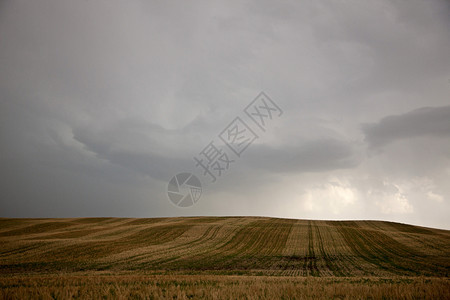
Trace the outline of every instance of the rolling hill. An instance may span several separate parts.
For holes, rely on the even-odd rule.
[[[183,217],[177,218],[134,219],[122,218],[29,219],[0,219],[0,274],[48,273],[61,272],[144,272],[158,274],[273,275],[282,276],[345,277],[422,276],[448,277],[450,272],[450,231],[427,228],[398,223],[377,221],[316,221],[255,217]]]

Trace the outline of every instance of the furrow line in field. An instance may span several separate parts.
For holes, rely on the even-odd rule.
[[[328,221],[328,230],[333,232],[329,236],[331,243],[333,244],[334,250],[337,256],[338,266],[343,274],[343,276],[348,276],[353,274],[366,275],[373,274],[368,270],[372,268],[372,265],[367,263],[365,260],[354,255],[354,253],[347,243],[343,236],[339,231],[337,227],[337,221]],[[363,267],[367,265],[367,269]]]
[[[199,226],[206,229],[201,236],[193,240],[184,243],[177,240],[173,241],[173,243],[161,245],[158,247],[151,247],[153,248],[145,247],[139,249],[143,252],[142,253],[130,256],[127,256],[128,253],[122,253],[126,258],[117,261],[121,264],[134,264],[141,263],[150,262],[155,265],[175,260],[181,257],[185,252],[191,250],[194,246],[200,245],[204,243],[208,240],[213,239],[216,235],[220,228],[219,226]],[[191,229],[197,229],[197,226],[195,226]]]
[[[343,234],[341,230],[341,226],[345,227],[345,228],[349,227],[353,227],[355,226],[353,221],[331,221],[331,222],[341,238],[340,237],[341,245],[342,249],[346,249],[345,253],[348,253],[344,256],[352,266],[357,269],[359,274],[364,275],[374,275],[374,265],[362,257],[356,254],[352,247],[349,245],[348,241]],[[354,269],[351,273],[355,274]],[[386,275],[391,275],[391,273],[387,273]],[[343,250],[340,251],[344,253]]]
[[[416,270],[419,269],[423,272],[428,273],[447,273],[450,267],[447,261],[439,259],[438,261],[435,260],[435,256],[428,255],[417,251],[382,232],[371,231],[366,233],[375,243],[373,244],[380,245],[383,243],[383,247],[379,246],[379,249],[383,252],[385,256],[389,255],[396,265],[406,270],[410,270],[414,275],[417,272],[412,271],[412,268]]]
[[[250,222],[254,222],[253,220],[235,219],[233,218],[231,223],[226,222],[217,232],[204,243],[200,244],[200,247],[192,254],[183,258],[181,257],[176,257],[176,259],[168,258],[164,259],[156,264],[152,262],[142,262],[140,266],[144,268],[151,266],[157,268],[180,269],[192,267],[203,268],[202,266],[214,255],[213,253],[220,249],[232,240],[238,228],[239,224],[244,225]]]
[[[355,252],[357,254],[363,258],[363,259],[389,273],[396,275],[404,275],[406,270],[401,270],[404,268],[398,267],[395,263],[391,261],[391,258],[383,253],[384,251],[378,247],[378,246],[359,230],[356,228],[342,227],[342,232],[347,241],[349,245]]]
[[[286,241],[285,246],[281,254],[287,261],[284,267],[282,274],[291,276],[302,275],[303,271],[303,266],[304,258],[307,254],[307,231],[308,227],[306,222],[303,220],[296,220],[292,225],[289,235]]]
[[[320,272],[317,267],[317,258],[315,253],[314,244],[314,236],[312,226],[312,221],[308,221],[308,253],[306,257],[305,258],[305,263],[304,267],[306,267],[306,274],[309,275],[316,276],[320,276]]]
[[[348,228],[342,227],[343,232],[353,250],[360,255],[366,260],[389,272],[399,275],[407,275],[412,274],[416,275],[418,271],[421,275],[424,271],[425,274],[431,271],[429,266],[421,262],[418,262],[416,258],[411,258],[405,255],[405,253],[410,253],[403,251],[404,246],[385,234],[377,231],[372,231],[359,228]],[[435,273],[437,269],[445,270],[437,266],[433,266]],[[399,251],[402,255],[398,255]]]
[[[434,234],[418,233],[412,233],[403,231],[400,231],[387,222],[381,222],[365,221],[364,224],[370,224],[378,229],[383,232],[389,232],[391,237],[401,243],[409,246],[409,247],[426,255],[445,255],[450,252],[450,235],[446,239],[442,236]]]
[[[174,239],[180,235],[185,231],[189,229],[189,226],[161,226],[153,228],[149,228],[140,232],[144,231],[142,235],[132,235],[126,238],[119,239],[114,242],[107,241],[97,242],[83,242],[58,248],[41,254],[41,259],[64,262],[72,262],[77,261],[80,263],[92,264],[98,259],[105,256],[105,253],[117,253],[134,248],[141,243],[160,244]]]
[[[249,256],[250,250],[258,245],[260,241],[264,239],[267,234],[267,232],[272,230],[271,225],[267,226],[267,222],[264,220],[262,221],[258,221],[252,224],[253,226],[244,228],[236,233],[235,238],[231,242],[231,243],[218,250],[223,250],[216,254],[216,263],[222,266],[226,266],[231,269],[235,268],[248,267],[248,261],[244,262],[241,258],[245,256]],[[236,263],[240,261],[240,264]],[[262,249],[260,248],[260,249],[262,253]]]
[[[383,250],[396,260],[399,265],[409,267],[413,265],[425,271],[430,271],[435,272],[439,269],[443,272],[445,272],[445,264],[449,268],[448,259],[446,264],[444,260],[435,261],[435,255],[429,255],[430,249],[420,251],[420,249],[414,249],[411,247],[412,243],[412,236],[417,234],[430,236],[431,229],[418,228],[412,231],[411,226],[405,224],[389,223],[386,222],[375,225],[382,230],[378,231],[366,231],[368,236],[377,242],[378,245],[382,240],[384,244]],[[385,234],[387,230],[382,227],[385,223],[395,230],[390,230],[390,234],[389,236]],[[405,239],[400,239],[399,234],[405,234],[407,231],[410,236]],[[396,228],[407,228],[407,230],[399,230]],[[440,257],[445,256],[445,253],[441,253]],[[431,234],[431,236],[437,236],[432,234]]]
[[[329,228],[326,229],[325,226],[320,226],[316,225],[315,227],[318,240],[319,248],[320,254],[321,252],[321,257],[324,259],[326,267],[330,270],[333,275],[338,276],[344,276],[344,274],[341,269],[335,261],[336,261],[336,256],[334,255],[328,254],[325,248],[324,247],[324,240],[322,236],[321,231],[322,230],[324,231],[328,229],[329,231]],[[334,240],[331,240],[332,244],[334,243]],[[329,237],[330,240],[333,237]]]
[[[212,235],[205,240],[199,242],[194,246],[201,246],[190,250],[189,255],[179,255],[173,258],[167,258],[157,262],[159,264],[168,262],[173,261],[174,263],[178,263],[176,261],[184,258],[188,259],[196,255],[199,255],[203,253],[207,253],[219,245],[225,242],[228,237],[231,238],[235,230],[234,226],[235,226],[243,221],[239,219],[234,218],[230,220],[220,220],[226,222],[219,223],[220,225],[215,224],[216,229],[214,230]]]
[[[262,258],[269,258],[268,253],[272,252],[270,241],[277,237],[276,224],[272,224],[266,220],[258,220],[235,231],[233,237],[225,243],[209,252],[206,256],[200,257],[192,257],[188,259],[191,265],[200,266],[201,269],[211,269],[209,270],[220,269],[228,270],[235,269],[246,269],[251,268],[256,264],[261,267],[265,260]],[[288,233],[285,233],[286,238]]]

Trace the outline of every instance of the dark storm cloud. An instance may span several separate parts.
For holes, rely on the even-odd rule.
[[[96,131],[91,128],[78,128],[73,130],[73,138],[82,144],[85,149],[93,153],[100,159],[106,160],[112,164],[149,176],[158,180],[166,180],[180,169],[186,168],[190,166],[187,161],[182,155],[187,156],[192,145],[189,145],[188,141],[181,131],[169,130],[154,124],[129,120],[127,121],[122,121],[104,130]]]
[[[450,137],[450,106],[443,107],[427,107],[418,109],[402,115],[387,116],[377,123],[370,124],[366,124],[363,129],[366,139],[371,147],[379,147],[398,140],[423,136],[440,137],[446,138]]]

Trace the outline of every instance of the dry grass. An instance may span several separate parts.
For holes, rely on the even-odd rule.
[[[48,219],[0,219],[0,298],[67,298],[71,296],[100,298],[104,296],[146,298],[172,297],[183,298],[240,298],[251,295],[259,299],[288,298],[300,299],[320,296],[324,298],[397,298],[412,299],[449,297],[450,245],[450,231],[441,230],[388,222],[372,221],[315,221],[249,217],[128,219],[120,218]]]
[[[130,275],[92,275],[47,275],[24,277],[15,277],[2,278],[0,285],[0,299],[98,299],[103,298],[126,299],[315,299],[319,298],[324,299],[448,299],[450,294],[449,279],[437,278],[419,278],[415,277],[379,278],[295,277],[202,275],[142,275],[138,276]]]

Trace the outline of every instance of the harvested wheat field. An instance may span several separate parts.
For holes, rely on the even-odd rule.
[[[182,218],[127,219],[123,218],[31,219],[0,219],[0,298],[12,299],[35,298],[50,299],[111,297],[115,298],[156,299],[162,298],[179,299],[203,298],[222,299],[275,299],[279,298],[292,299],[315,298],[387,299],[391,298],[410,299],[450,299],[450,231],[379,221],[316,221],[252,217],[188,217]]]

